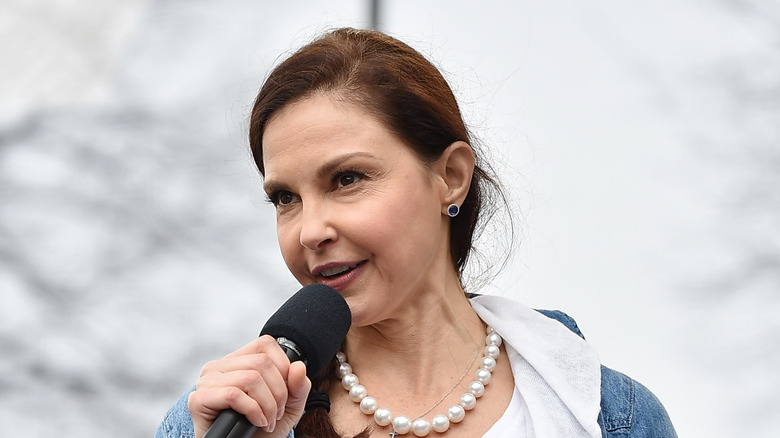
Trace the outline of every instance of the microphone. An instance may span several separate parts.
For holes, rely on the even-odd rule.
[[[301,360],[306,366],[306,375],[310,379],[320,374],[338,351],[351,325],[351,312],[343,297],[334,289],[323,284],[315,283],[303,287],[283,304],[268,320],[260,332],[260,336],[267,334],[276,338],[277,342],[287,355],[291,362]],[[233,409],[227,409],[220,413],[203,438],[250,438],[258,428]]]

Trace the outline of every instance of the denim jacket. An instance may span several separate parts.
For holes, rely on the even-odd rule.
[[[601,410],[598,417],[598,423],[601,428],[602,438],[676,438],[677,434],[665,409],[658,399],[644,386],[623,374],[601,365]],[[194,438],[194,427],[187,403],[189,394],[194,388],[181,396],[169,410],[156,431],[155,438]],[[544,315],[560,322],[573,332],[585,339],[573,318],[560,311],[538,310]],[[295,435],[291,431],[290,438]]]

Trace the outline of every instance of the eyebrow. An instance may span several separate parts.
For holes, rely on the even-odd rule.
[[[375,155],[368,152],[353,152],[335,157],[331,160],[327,162],[320,167],[317,172],[317,178],[324,178],[331,175],[335,170],[345,162],[351,159],[356,158],[376,158]]]
[[[320,179],[328,177],[340,166],[346,161],[356,158],[364,158],[377,159],[376,156],[368,152],[357,151],[340,155],[326,162],[317,169],[316,176]],[[279,182],[266,180],[264,187],[265,192],[270,194],[280,190],[287,190],[288,188],[286,184]]]

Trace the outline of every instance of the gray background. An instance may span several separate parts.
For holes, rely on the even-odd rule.
[[[756,0],[619,1],[531,0],[525,2],[405,1],[385,2],[380,27],[413,45],[440,66],[455,89],[468,122],[494,161],[511,193],[521,239],[508,266],[481,292],[507,295],[534,307],[563,309],[575,317],[604,362],[644,382],[664,401],[682,437],[772,436],[780,406],[780,311],[780,4]],[[259,180],[247,150],[246,121],[253,98],[264,76],[280,58],[330,26],[367,26],[368,1],[290,2],[175,0],[7,0],[0,4],[0,421],[1,436],[150,437],[166,408],[196,379],[201,365],[247,342],[282,301],[297,289],[276,248],[272,209],[264,203]],[[500,235],[481,246],[488,255],[504,244]]]

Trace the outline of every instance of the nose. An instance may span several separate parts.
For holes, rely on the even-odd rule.
[[[328,209],[321,205],[310,204],[308,206],[304,204],[303,209],[300,233],[300,244],[305,248],[316,251],[322,249],[324,245],[337,240],[337,234],[335,229],[329,218]]]

